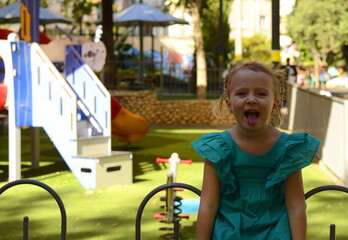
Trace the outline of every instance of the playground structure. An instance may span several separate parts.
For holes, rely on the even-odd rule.
[[[129,142],[137,141],[148,132],[148,125],[145,119],[127,111],[111,97],[108,91],[97,77],[93,70],[83,60],[81,46],[59,44],[48,47],[46,46],[55,42],[47,38],[43,46],[47,53],[36,43],[44,40],[39,32],[39,15],[40,11],[39,0],[21,0],[19,6],[21,27],[20,36],[24,41],[18,41],[19,36],[9,30],[2,29],[1,39],[11,35],[10,41],[0,40],[0,102],[0,110],[6,105],[8,109],[9,143],[9,181],[21,179],[21,127],[33,127],[32,142],[33,149],[32,160],[38,166],[38,126],[43,128],[69,167],[83,187],[88,189],[119,184],[128,184],[133,182],[132,157],[132,152],[111,151],[111,130],[121,140]],[[88,52],[84,56],[95,56],[92,66],[102,70],[105,56],[105,50],[98,54],[93,53],[93,48],[86,48]],[[59,55],[63,58],[60,62],[53,64],[47,54],[55,57]]]
[[[0,40],[0,84],[7,86],[1,86],[0,107],[7,106],[8,110],[9,142],[9,181],[13,181],[21,178],[21,127],[33,127],[32,136],[32,161],[38,166],[39,153],[38,149],[39,141],[37,128],[42,127],[62,157],[83,187],[89,189],[106,186],[132,183],[133,179],[132,160],[132,152],[111,151],[111,131],[118,135],[120,125],[123,132],[121,139],[128,142],[137,141],[148,132],[148,125],[145,119],[127,112],[111,122],[111,117],[117,117],[120,112],[126,112],[121,105],[111,109],[111,96],[94,72],[83,60],[81,46],[69,45],[62,49],[57,49],[53,46],[46,53],[38,44],[42,38],[39,31],[39,25],[41,21],[40,8],[40,0],[21,0],[18,4],[21,27],[20,38],[25,41],[18,41],[19,36],[11,37],[10,41]],[[94,54],[93,48],[83,55],[98,57],[92,65],[102,69],[105,54]],[[52,52],[56,55],[63,56],[63,63],[53,65],[47,54]],[[117,125],[115,130],[113,124],[126,120],[141,127],[136,128],[126,124]],[[9,31],[5,31],[5,35],[17,35]],[[48,39],[48,44],[53,43]],[[112,113],[116,109],[118,113]],[[59,68],[63,65],[63,69]]]
[[[9,175],[10,181],[20,179],[20,127],[42,127],[45,131],[71,170],[84,188],[93,189],[99,187],[121,184],[127,184],[132,183],[132,152],[111,151],[111,133],[114,129],[115,122],[122,121],[130,115],[125,114],[117,120],[112,119],[111,96],[107,90],[87,64],[83,62],[80,55],[74,46],[67,46],[65,54],[65,78],[50,61],[37,43],[19,42],[13,42],[0,40],[0,56],[4,64],[4,82],[7,87],[7,103],[9,111]],[[131,132],[134,127],[129,125],[129,120],[123,126],[123,134],[122,139],[126,141],[136,141],[146,134],[148,129],[147,122],[139,116],[132,124],[143,123],[141,131]],[[114,113],[112,117],[117,118],[118,113]],[[122,111],[123,107],[119,104],[118,109]]]
[[[153,215],[155,219],[161,219],[160,222],[167,224],[174,224],[174,227],[162,227],[158,229],[161,231],[166,231],[167,233],[161,235],[160,237],[166,239],[173,239],[176,234],[175,231],[176,228],[180,228],[180,220],[184,218],[187,219],[190,217],[187,215],[182,215],[182,209],[181,211],[182,202],[182,198],[176,195],[176,191],[183,191],[183,188],[167,188],[165,196],[160,198],[161,202],[165,202],[165,205],[160,207],[166,212]],[[190,164],[192,163],[192,160],[180,160],[178,153],[172,153],[170,159],[157,157],[156,162],[159,163],[170,163],[170,168],[167,173],[167,184],[171,184],[176,183],[177,165],[181,163]],[[171,231],[174,230],[173,233],[167,231]]]

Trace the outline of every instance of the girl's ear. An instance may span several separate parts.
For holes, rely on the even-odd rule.
[[[277,112],[281,107],[281,101],[279,100],[275,100],[274,105],[273,103],[272,113],[271,111],[272,115],[275,115]]]
[[[233,112],[230,100],[228,99],[224,100],[226,101],[227,108],[230,113],[233,114]]]

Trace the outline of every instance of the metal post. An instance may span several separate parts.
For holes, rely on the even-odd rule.
[[[36,127],[31,127],[30,131],[31,137],[31,169],[37,169],[39,168],[40,156],[40,128]]]
[[[23,240],[28,240],[29,238],[29,217],[27,216],[26,215],[23,219]]]
[[[139,24],[140,43],[140,63],[139,80],[139,84],[141,88],[144,84],[143,75],[144,70],[143,65],[143,59],[144,61],[143,54],[143,36],[144,38],[143,29],[143,22],[140,21]]]
[[[330,240],[336,240],[336,228],[335,224],[331,224],[330,227]]]
[[[179,224],[180,220],[179,219],[175,219],[174,222],[174,240],[179,240],[180,236],[180,222]]]
[[[139,87],[142,89],[144,85],[143,72],[144,72],[143,63],[144,58],[143,57],[143,39],[144,35],[143,30],[143,22],[141,21],[139,21],[139,26],[140,44],[140,58],[139,79]],[[139,0],[139,3],[142,3],[142,0]]]
[[[163,47],[161,46],[160,50],[161,54],[160,52],[161,56],[160,63],[160,90],[162,97],[164,94],[164,83],[163,68]]]
[[[280,60],[280,43],[279,39],[280,31],[280,23],[279,4],[279,0],[272,0],[272,54],[271,56],[274,68],[278,67]]]
[[[219,30],[218,35],[219,33],[219,40],[218,38],[219,43],[218,54],[218,65],[220,70],[219,70],[220,72],[222,67],[223,69],[224,59],[224,36],[223,19],[223,0],[220,0],[219,5],[220,3],[219,10]],[[219,73],[219,78],[221,75],[219,71]]]
[[[237,24],[236,28],[235,45],[235,60],[238,62],[242,60],[242,0],[236,0],[237,10]]]

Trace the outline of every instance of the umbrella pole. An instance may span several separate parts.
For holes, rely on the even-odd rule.
[[[140,72],[139,74],[141,75],[139,77],[140,85],[141,90],[144,86],[143,75],[143,69],[144,71],[143,66],[143,23],[141,20],[139,23],[140,45]],[[139,3],[141,3],[144,1],[140,0],[139,1]]]
[[[154,55],[154,37],[153,28],[154,28],[152,25],[151,30],[151,66],[152,74],[154,77],[155,70]]]
[[[143,72],[144,71],[143,66],[143,22],[139,22],[140,41],[140,71],[139,75],[140,73],[139,79],[140,83],[139,84],[140,86],[138,87],[142,88],[144,87]]]

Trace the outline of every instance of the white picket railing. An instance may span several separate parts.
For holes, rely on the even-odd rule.
[[[90,114],[89,118],[96,129],[101,130],[100,134],[104,136],[110,136],[111,132],[111,123],[110,125],[111,118],[110,114],[111,106],[111,99],[110,95],[108,91],[98,78],[93,71],[88,65],[84,63],[80,56],[73,46],[68,46],[66,50],[66,69],[65,67],[66,80],[81,101],[78,102],[80,108],[87,110],[83,112]]]
[[[77,122],[76,118],[77,110],[77,97],[63,77],[41,49],[37,43],[31,43],[31,59],[32,81],[32,86],[33,126],[43,127],[48,135],[52,139],[58,139],[62,138],[66,141],[69,139],[77,140]]]

